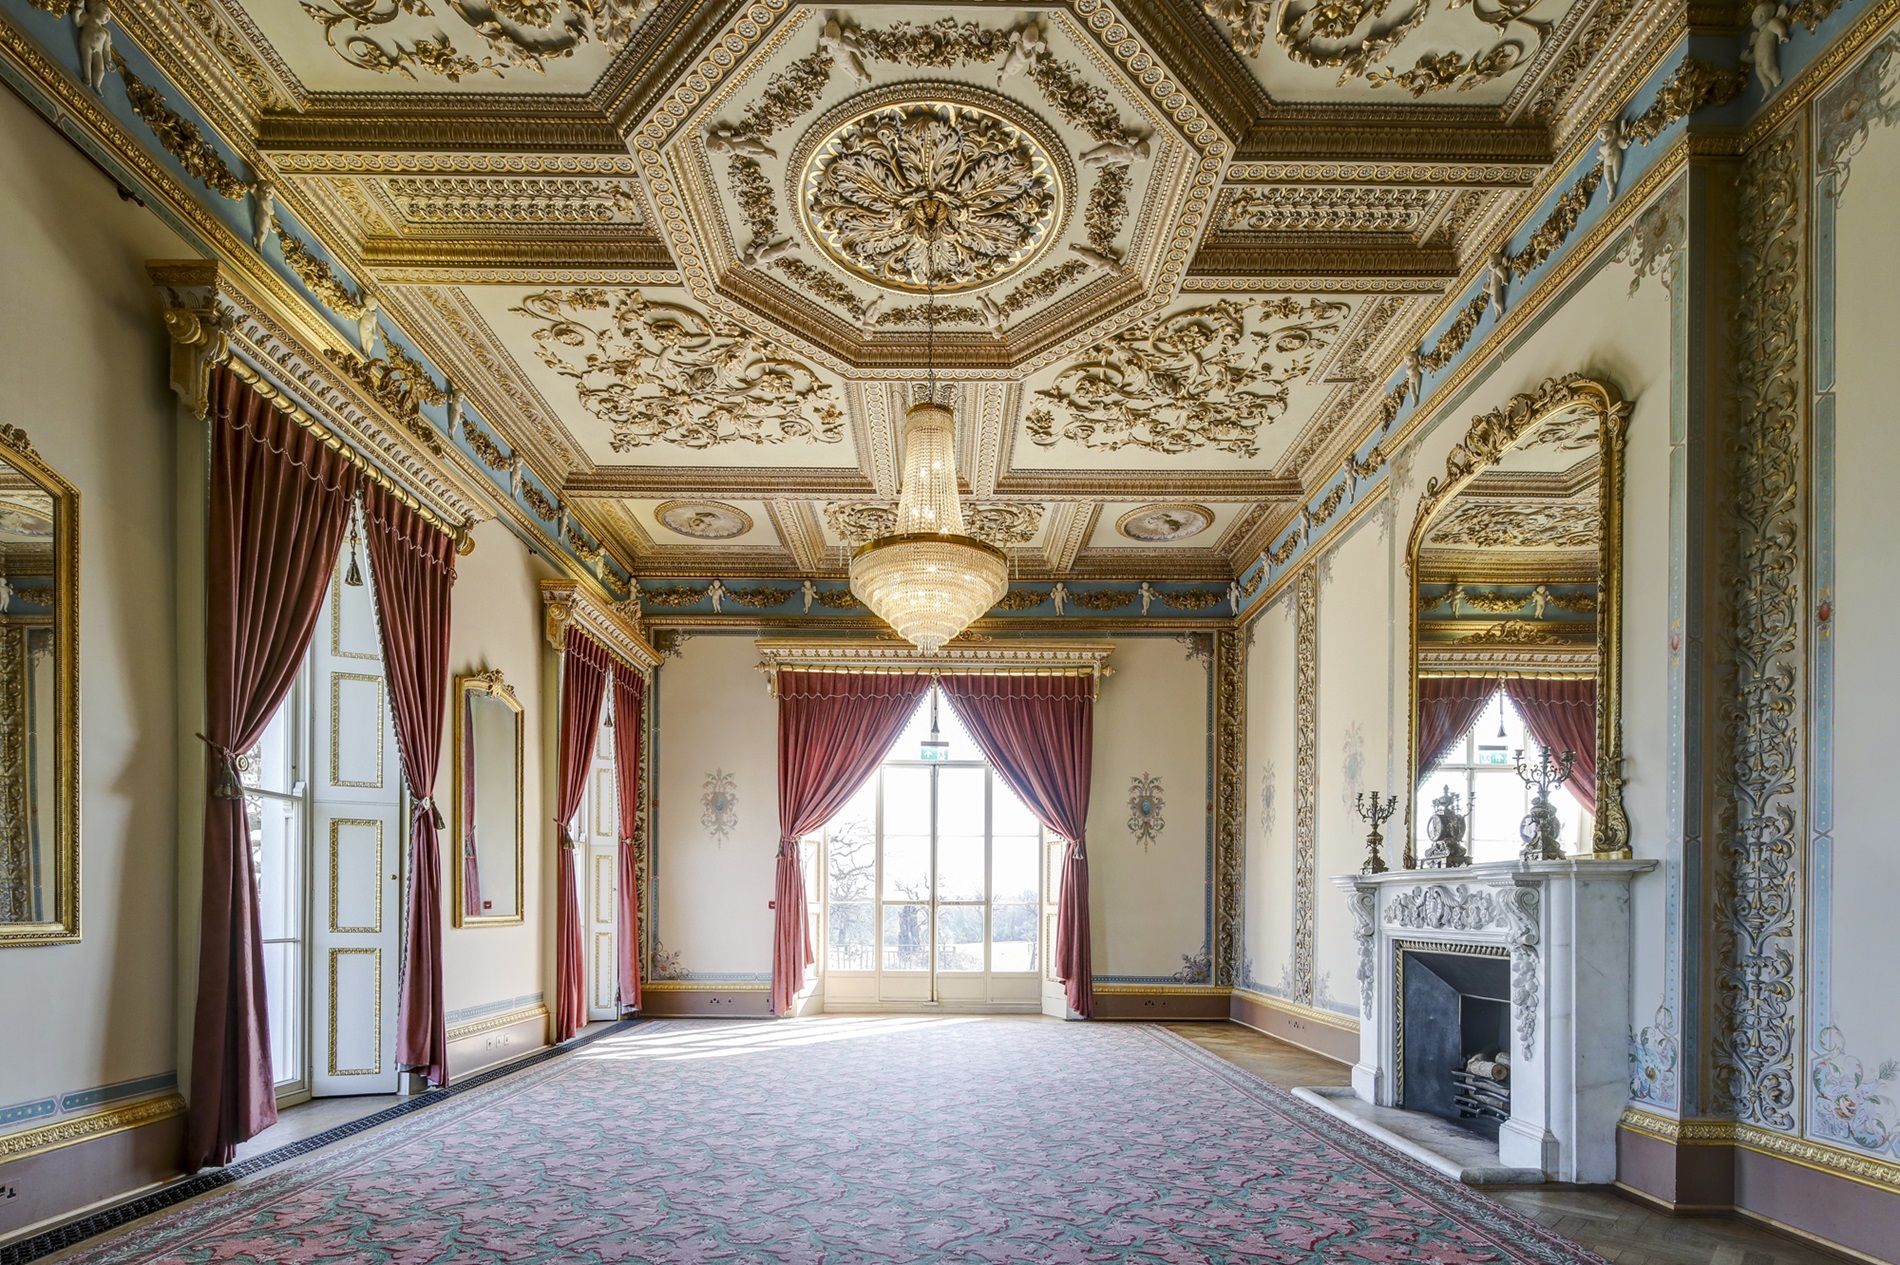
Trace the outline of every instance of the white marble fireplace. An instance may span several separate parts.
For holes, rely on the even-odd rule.
[[[1337,1103],[1327,1109],[1413,1150],[1470,1180],[1536,1180],[1606,1184],[1615,1174],[1614,1131],[1627,1094],[1627,1037],[1631,1000],[1630,887],[1655,861],[1580,860],[1482,863],[1459,868],[1334,877],[1351,904],[1358,941],[1362,1016],[1360,1057],[1351,1077],[1357,1104]],[[1509,1115],[1498,1127],[1495,1161],[1471,1165],[1470,1152],[1490,1144],[1436,1118],[1393,1112],[1401,1103],[1401,963],[1407,953],[1503,958],[1509,963]],[[1442,1159],[1446,1150],[1462,1153],[1455,1164]],[[1456,1140],[1434,1147],[1433,1138]]]

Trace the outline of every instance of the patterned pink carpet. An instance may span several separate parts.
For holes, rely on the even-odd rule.
[[[1003,1263],[1264,1262],[1359,1263],[1601,1262],[1601,1258],[1386,1149],[1165,1031],[1138,1025],[947,1017],[875,1018],[780,1023],[681,1021],[646,1024],[157,1217],[70,1259],[87,1262],[652,1262]]]

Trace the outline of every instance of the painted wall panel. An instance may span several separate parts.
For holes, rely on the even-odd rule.
[[[1294,600],[1287,594],[1276,601],[1252,627],[1255,641],[1248,651],[1247,771],[1248,781],[1245,887],[1245,940],[1242,987],[1291,997],[1294,803],[1292,789],[1295,764],[1294,664],[1295,646]]]
[[[699,979],[769,979],[771,967],[772,899],[778,832],[776,777],[777,706],[756,666],[754,635],[699,635],[688,638],[677,657],[668,659],[660,672],[656,774],[658,811],[653,880],[656,886],[656,975],[664,962]],[[717,772],[732,774],[738,817],[730,836],[720,840],[702,824],[702,789],[707,778]]]
[[[1088,833],[1094,974],[1112,979],[1149,979],[1196,975],[1193,960],[1206,952],[1209,869],[1208,702],[1210,660],[1171,637],[1120,637],[1111,661],[1117,673],[1103,684],[1097,706]],[[1129,829],[1132,779],[1145,774],[1160,778],[1164,794],[1164,830],[1145,848]]]

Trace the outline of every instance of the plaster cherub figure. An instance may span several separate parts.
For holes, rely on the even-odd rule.
[[[834,60],[856,84],[862,86],[870,84],[873,78],[864,61],[857,27],[834,12],[828,15],[818,38],[819,45],[830,50]]]
[[[860,330],[868,337],[876,327],[878,317],[886,301],[886,296],[880,293],[865,301],[859,315]]]
[[[1752,67],[1765,93],[1773,91],[1781,83],[1782,77],[1779,61],[1779,48],[1790,39],[1791,30],[1788,20],[1789,9],[1785,3],[1776,3],[1772,0],[1760,0],[1751,11],[1749,40],[1741,56],[1742,65]]]
[[[379,303],[373,295],[365,294],[362,300],[362,308],[357,318],[359,344],[365,357],[374,356],[376,338],[379,331]]]
[[[1505,312],[1509,274],[1509,265],[1502,250],[1492,251],[1487,260],[1486,286],[1489,303],[1500,316]]]
[[[756,239],[746,247],[743,253],[743,261],[747,266],[756,268],[761,267],[785,255],[795,248],[795,242],[789,237],[781,237],[768,242],[761,242]]]
[[[1100,271],[1117,272],[1121,270],[1121,261],[1111,254],[1081,243],[1070,243],[1070,249],[1092,267]]]
[[[1009,36],[1008,48],[998,72],[998,84],[1017,74],[1033,70],[1047,53],[1048,47],[1041,34],[1039,24],[1031,21],[1013,30]]]
[[[1001,338],[1005,331],[1006,314],[1000,304],[986,294],[977,296],[977,304],[981,311],[986,325],[993,336]]]
[[[261,252],[268,237],[274,218],[275,185],[271,178],[261,174],[251,184],[250,189],[254,205],[253,236],[254,248]]]
[[[75,0],[71,15],[79,30],[78,39],[82,81],[97,94],[102,92],[103,81],[112,61],[112,33],[110,28],[113,18],[109,0]]]
[[[1607,201],[1614,201],[1620,179],[1625,152],[1630,144],[1623,121],[1619,118],[1613,118],[1604,123],[1598,133],[1599,155]]]
[[[760,158],[776,158],[776,151],[755,137],[741,135],[735,126],[727,124],[717,124],[708,130],[705,143],[707,151],[729,153],[739,157]]]
[[[1416,346],[1406,351],[1404,360],[1405,380],[1405,390],[1414,404],[1422,402],[1423,357],[1421,349]]]
[[[1139,590],[1139,594],[1141,605],[1141,611],[1144,616],[1149,615],[1152,602],[1159,596],[1157,592],[1148,581],[1142,581]]]
[[[1051,590],[1049,597],[1053,604],[1056,614],[1061,615],[1066,613],[1065,608],[1068,595],[1066,587],[1062,582],[1058,581]]]
[[[1128,166],[1138,159],[1147,159],[1152,151],[1151,139],[1147,137],[1135,138],[1130,135],[1117,139],[1106,141],[1082,153],[1079,158],[1079,164],[1084,167],[1105,166]]]

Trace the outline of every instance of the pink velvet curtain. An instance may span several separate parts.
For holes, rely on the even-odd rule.
[[[1065,983],[1069,1008],[1085,1017],[1092,1017],[1093,1006],[1087,859],[1085,838],[1092,760],[1094,681],[1082,676],[985,676],[945,675],[940,683],[956,712],[987,759],[1047,829],[1068,842],[1058,906],[1055,966],[1057,977]]]
[[[609,653],[598,641],[575,628],[568,627],[563,658],[556,824],[562,835],[557,857],[557,972],[554,1022],[556,1042],[568,1040],[586,1024],[586,1004],[577,880],[578,841],[568,830],[583,797],[597,735],[609,668]]]
[[[448,1082],[446,1024],[442,977],[441,833],[446,823],[433,798],[441,752],[448,685],[451,592],[454,580],[453,539],[379,485],[371,483],[363,491],[364,524],[396,740],[412,801],[409,841],[410,874],[399,1008],[397,1062],[404,1067],[422,1071],[429,1084],[440,1087]]]
[[[1422,677],[1418,680],[1418,769],[1421,777],[1440,765],[1452,744],[1469,731],[1498,688],[1497,678],[1490,676]]]
[[[1575,752],[1575,763],[1567,786],[1585,807],[1594,811],[1597,787],[1596,753],[1597,709],[1596,682],[1592,679],[1510,679],[1505,682],[1506,692],[1524,720],[1530,735],[1542,746],[1550,748],[1554,760],[1567,751]]]
[[[845,805],[873,772],[910,719],[929,686],[928,676],[781,671],[776,679],[779,705],[778,780],[780,835],[776,872],[773,969],[771,1007],[773,1014],[788,1014],[803,983],[805,969],[814,959],[810,942],[799,839],[821,827]]]
[[[212,456],[207,574],[206,742],[212,751],[205,819],[199,963],[185,1168],[229,1164],[237,1145],[277,1120],[258,898],[238,757],[257,743],[299,674],[342,541],[358,476],[354,466],[222,367],[211,380]]]
[[[614,692],[616,800],[618,807],[619,858],[618,959],[619,1004],[622,1011],[638,1010],[641,1004],[640,953],[640,918],[636,844],[640,807],[645,681],[641,674],[623,663],[614,664]]]

